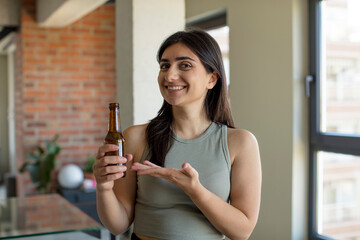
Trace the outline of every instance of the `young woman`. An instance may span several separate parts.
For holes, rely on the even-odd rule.
[[[255,137],[248,130],[235,129],[228,100],[224,69],[219,47],[215,40],[203,30],[179,31],[164,41],[158,52],[159,71],[158,82],[164,102],[157,116],[147,124],[130,127],[123,132],[127,143],[127,158],[108,156],[104,154],[117,148],[113,145],[100,146],[93,169],[97,182],[97,202],[98,214],[103,224],[115,235],[125,232],[134,221],[134,226],[132,239],[180,239],[223,239],[225,234],[229,239],[248,239],[256,224],[260,205],[261,181],[261,166],[258,145]],[[123,175],[127,167],[108,165],[129,162],[127,174],[123,179]]]

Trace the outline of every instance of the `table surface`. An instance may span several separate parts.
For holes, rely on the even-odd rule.
[[[12,198],[0,199],[0,239],[5,238],[12,238],[45,234],[49,234],[73,231],[81,231],[100,230],[104,227],[61,196],[57,194],[45,194],[43,195],[32,196],[21,198]]]

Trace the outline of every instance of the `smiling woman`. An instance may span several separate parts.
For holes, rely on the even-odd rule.
[[[181,43],[176,43],[166,49],[160,61],[160,71],[158,77],[159,87],[165,101],[172,105],[173,107],[180,106],[195,100],[201,99],[201,104],[204,101],[207,91],[215,86],[217,79],[217,74],[214,72],[207,72],[200,60],[187,46]]]
[[[113,151],[116,146],[106,145],[100,147],[94,166],[94,172],[97,182],[97,204],[99,217],[105,226],[115,235],[127,230],[130,225],[134,222],[134,231],[132,239],[222,239],[226,236],[232,239],[248,239],[256,224],[260,205],[261,179],[261,167],[258,145],[255,137],[246,130],[235,129],[227,95],[226,81],[222,59],[219,47],[215,40],[206,32],[198,30],[176,32],[165,40],[158,51],[158,61],[160,66],[158,82],[164,101],[158,115],[147,124],[130,127],[124,131],[128,154],[126,158],[105,156],[106,152]],[[126,178],[118,178],[125,169],[109,165],[115,163],[123,163],[127,161],[133,161]]]

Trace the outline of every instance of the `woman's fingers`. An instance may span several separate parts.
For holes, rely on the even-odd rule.
[[[125,157],[127,158],[127,162],[129,162],[133,160],[133,155],[131,154],[126,154]]]
[[[188,163],[184,163],[182,166],[182,168],[186,174],[187,174],[191,177],[198,177],[198,172]]]
[[[100,170],[101,177],[102,176],[108,175],[120,172],[123,172],[127,170],[126,166],[120,165],[121,166],[115,165],[112,165],[105,167]]]
[[[100,167],[104,167],[109,165],[124,164],[128,161],[127,158],[118,156],[106,156],[99,159],[98,158],[97,165],[95,166]]]
[[[145,160],[144,163],[146,165],[157,168],[161,168],[161,167],[147,160]]]
[[[106,155],[104,154],[107,152],[109,152],[118,150],[118,146],[113,144],[106,144],[99,147],[98,151],[97,158],[100,158]]]
[[[115,180],[123,177],[124,176],[124,172],[120,172],[116,173],[107,175],[100,176],[97,180],[97,183],[102,184],[100,183],[105,183],[110,181],[114,181]]]
[[[152,168],[153,167],[144,164],[138,163],[140,162],[136,162],[132,164],[131,169],[132,170],[136,171],[148,169]]]

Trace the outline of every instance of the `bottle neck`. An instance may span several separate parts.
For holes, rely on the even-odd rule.
[[[109,116],[109,120],[108,131],[111,132],[121,132],[120,119],[120,112],[118,108],[113,108],[115,109],[110,109]]]

